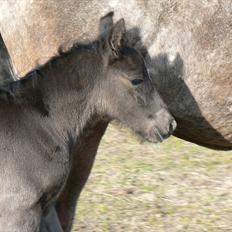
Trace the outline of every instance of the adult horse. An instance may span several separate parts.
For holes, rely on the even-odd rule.
[[[11,56],[16,76],[23,76],[34,68],[39,63],[43,63],[56,53],[57,49],[61,44],[70,43],[76,39],[81,40],[87,37],[96,35],[95,25],[99,17],[110,11],[115,11],[116,18],[124,17],[129,27],[134,28],[128,35],[130,42],[139,47],[138,33],[149,52],[150,72],[154,82],[166,103],[178,122],[178,127],[174,134],[183,139],[215,149],[228,150],[232,149],[232,67],[232,35],[231,31],[232,3],[226,0],[217,1],[165,0],[132,0],[128,1],[108,0],[77,1],[73,0],[49,1],[19,1],[13,4],[10,0],[3,0],[0,7],[0,28],[3,38]],[[70,221],[75,207],[75,201],[88,177],[100,139],[106,128],[107,124],[101,123],[95,126],[94,131],[86,136],[83,143],[88,143],[88,149],[80,148],[78,152],[66,186],[57,203],[57,208],[63,227],[67,232],[71,225]]]

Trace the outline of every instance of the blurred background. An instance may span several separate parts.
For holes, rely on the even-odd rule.
[[[73,231],[90,232],[182,232],[226,232],[232,231],[232,151],[228,152],[210,150],[173,137],[158,145],[142,141],[134,136],[131,132],[116,125],[110,125],[101,143],[93,170],[86,186],[81,195],[75,219]]]

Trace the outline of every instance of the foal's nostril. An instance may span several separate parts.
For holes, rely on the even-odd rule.
[[[174,133],[172,132],[176,129],[177,125],[176,121],[173,119],[171,123],[170,122],[169,133]]]

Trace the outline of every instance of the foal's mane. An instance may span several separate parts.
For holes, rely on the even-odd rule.
[[[62,49],[62,45],[58,50],[58,54],[50,58],[44,65],[39,65],[33,70],[27,74],[21,79],[17,81],[12,82],[2,86],[0,86],[0,103],[15,104],[23,106],[30,105],[37,109],[43,116],[49,116],[49,111],[48,106],[44,105],[43,95],[38,85],[38,79],[43,77],[43,70],[47,68],[50,69],[54,68],[57,61],[68,56],[73,53],[79,52],[84,50],[97,52],[99,47],[99,39],[90,43],[81,43],[75,42],[69,49],[65,50]]]
[[[12,102],[13,99],[18,99],[18,100],[22,97],[21,93],[25,88],[30,89],[37,89],[38,78],[43,78],[43,69],[48,68],[53,68],[55,63],[59,60],[66,57],[75,52],[79,52],[83,50],[96,51],[98,50],[99,41],[97,40],[90,43],[82,43],[76,42],[68,49],[64,50],[62,46],[61,45],[58,49],[57,55],[54,56],[49,59],[45,64],[41,65],[39,65],[32,70],[19,80],[0,86],[0,102],[3,101],[7,101]]]

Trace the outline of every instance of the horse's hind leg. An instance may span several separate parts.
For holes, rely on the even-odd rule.
[[[54,206],[52,204],[46,211],[46,215],[43,215],[41,223],[41,227],[40,232],[63,232],[63,230],[60,224],[60,222],[56,211]]]

